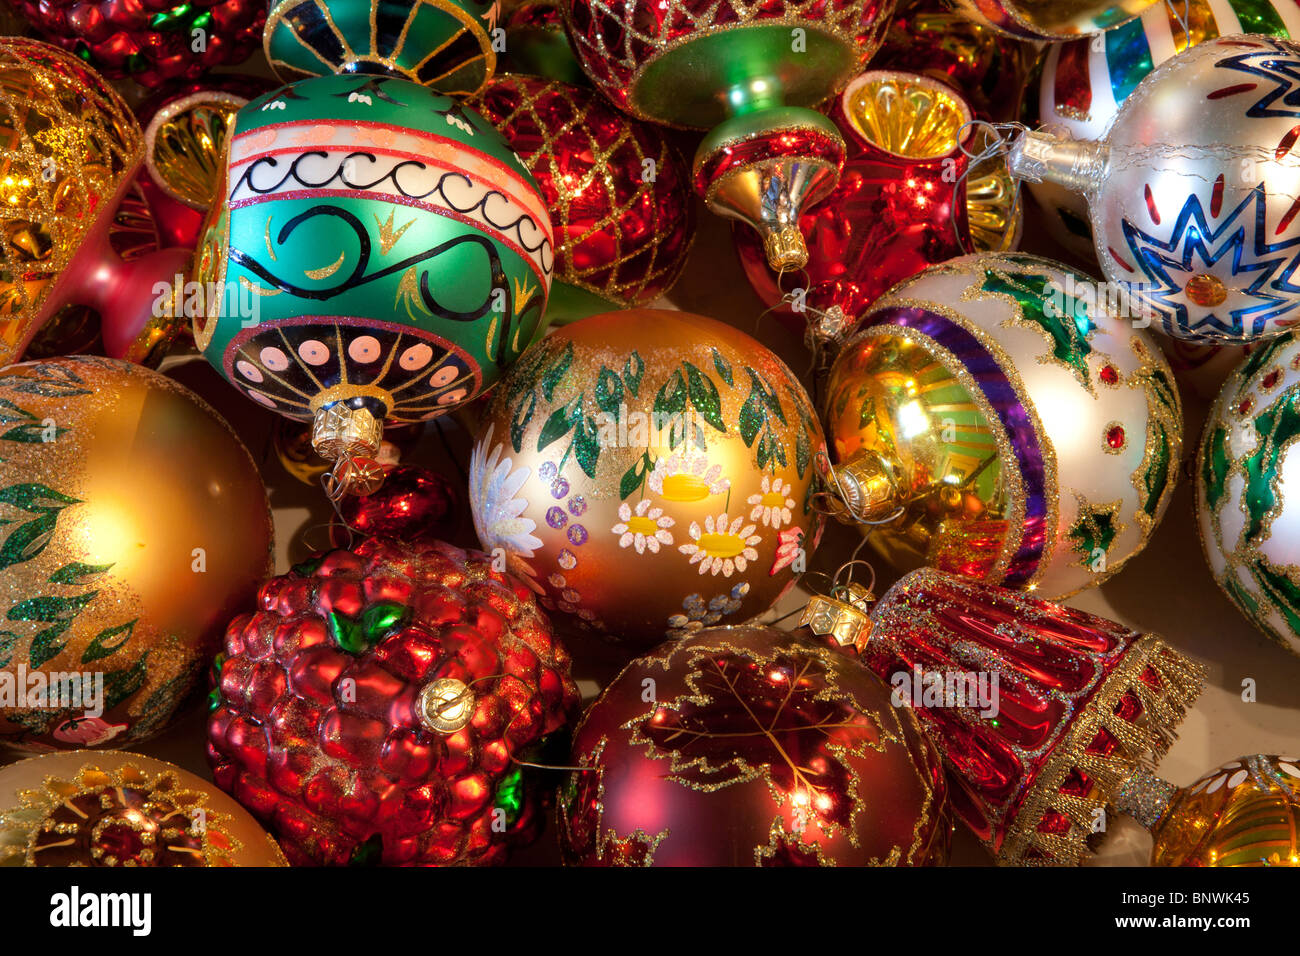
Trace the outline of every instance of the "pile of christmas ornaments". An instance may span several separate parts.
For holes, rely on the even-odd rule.
[[[545,832],[571,865],[943,865],[955,825],[967,826],[1000,864],[1078,865],[1108,813],[1126,812],[1152,831],[1154,865],[1300,865],[1300,762],[1284,755],[1248,755],[1181,788],[1152,772],[1200,690],[1203,668],[1164,639],[1057,603],[1122,571],[1160,525],[1184,461],[1183,409],[1172,369],[1231,367],[1194,456],[1198,515],[1209,566],[1231,600],[1284,651],[1300,652],[1300,524],[1284,480],[1300,411],[1300,152],[1295,5],[1187,0],[1047,4],[989,0],[949,9],[932,0],[722,0],[321,0],[161,2],[12,0],[0,43],[3,263],[0,273],[0,583],[0,746],[28,758],[0,767],[0,863],[23,865],[495,864]],[[279,458],[335,510],[332,547],[276,574],[268,491],[242,439],[206,402],[155,368],[195,349],[244,397],[278,416]],[[801,379],[765,343],[713,318],[653,307],[687,268],[696,229],[694,195],[733,225],[736,254],[762,303],[806,338],[813,375]],[[803,576],[830,520],[860,528],[873,562],[903,575],[880,596],[841,572],[782,627],[770,610]],[[206,694],[211,781],[132,752]],[[474,436],[462,482],[398,459],[449,415]],[[566,643],[583,632],[609,642],[627,665],[584,710]],[[1016,250],[1040,231],[1106,277]],[[448,544],[467,509],[478,548]]]

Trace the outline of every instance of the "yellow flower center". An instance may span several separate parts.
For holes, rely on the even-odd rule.
[[[704,533],[698,540],[698,547],[710,557],[721,558],[731,558],[741,554],[745,548],[745,541],[740,535],[725,533]]]
[[[655,520],[644,516],[633,516],[626,522],[629,533],[653,537],[656,533],[658,529]]]
[[[667,500],[681,502],[699,501],[709,496],[709,483],[699,476],[687,473],[666,476],[663,480],[661,497]]]
[[[762,495],[760,501],[763,506],[778,509],[784,507],[785,499],[785,495],[778,492],[769,492]]]

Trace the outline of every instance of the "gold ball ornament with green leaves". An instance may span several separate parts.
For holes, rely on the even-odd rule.
[[[824,450],[824,439],[812,405],[799,381],[775,354],[742,332],[712,319],[677,311],[641,309],[599,314],[559,329],[530,348],[497,388],[481,424],[470,467],[471,504],[480,541],[540,594],[541,603],[621,644],[644,647],[715,624],[738,624],[769,608],[800,574],[820,534],[820,516],[813,508],[815,457]]]

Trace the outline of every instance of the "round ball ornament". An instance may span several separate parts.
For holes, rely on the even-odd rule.
[[[272,830],[293,865],[384,864],[487,864],[502,861],[509,848],[538,834],[541,795],[523,766],[543,740],[576,713],[579,698],[567,658],[525,584],[494,570],[491,557],[438,542],[408,544],[372,537],[355,548],[319,554],[262,586],[258,612],[231,621],[211,703],[208,755],[216,782]]]
[[[1238,867],[1300,867],[1300,756],[1251,755],[1241,757],[1205,774],[1188,787],[1178,787],[1142,769],[1135,773],[1113,801],[1117,809],[1134,817],[1153,834],[1151,866]]]
[[[0,102],[5,108],[0,125],[0,151],[5,161],[5,176],[0,185],[0,257],[0,366],[17,360],[45,323],[68,304],[94,308],[102,317],[102,340],[110,356],[125,357],[141,338],[148,339],[159,324],[172,325],[171,319],[159,316],[157,282],[170,289],[176,275],[186,271],[189,254],[173,248],[123,261],[112,245],[115,216],[134,188],[143,153],[140,129],[122,98],[99,76],[78,59],[48,44],[19,38],[0,38]]]
[[[1300,10],[1287,0],[1225,0],[1212,4],[1205,0],[1171,0],[1149,6],[1140,17],[1105,32],[1097,43],[1088,37],[1045,48],[1025,99],[1025,120],[1031,127],[1048,126],[1061,129],[1077,140],[1101,140],[1121,105],[1148,73],[1182,50],[1217,37],[1246,33],[1263,34],[1285,38],[1300,34]],[[1030,185],[1057,240],[1082,256],[1092,255],[1093,241],[1085,197],[1051,182]]]
[[[722,621],[741,622],[769,608],[804,569],[821,531],[820,514],[813,509],[814,459],[825,446],[809,397],[789,369],[767,348],[730,326],[693,314],[659,309],[598,314],[553,332],[532,348],[496,390],[481,423],[470,466],[470,497],[477,533],[485,551],[502,550],[512,570],[541,594],[541,601],[616,642],[642,647]]]
[[[575,735],[571,774],[559,802],[560,843],[567,864],[593,866],[938,866],[946,862],[950,833],[944,776],[934,746],[922,735],[912,711],[892,705],[888,688],[865,668],[818,641],[759,627],[715,627],[666,643],[628,665],[587,711]],[[654,686],[654,696],[647,704],[644,687]]]
[[[1124,24],[1154,4],[1158,0],[1084,0],[1080,2],[1037,2],[1033,0],[956,0],[955,5],[966,17],[1011,36],[1027,40],[1067,40],[1082,35],[1102,33]]]
[[[0,768],[0,866],[179,867],[288,866],[277,844],[242,807],[212,784],[175,765],[139,754],[103,752],[46,754]]]
[[[1197,514],[1202,543],[1214,578],[1232,602],[1259,630],[1293,652],[1300,655],[1300,588],[1293,569],[1300,563],[1300,493],[1287,485],[1288,463],[1300,430],[1300,338],[1295,333],[1257,345],[1229,376],[1212,407],[1203,432],[1197,465]]]
[[[751,5],[733,0],[680,0],[668,4],[647,0],[564,0],[563,6],[576,56],[596,86],[617,105],[641,119],[675,126],[709,130],[694,157],[693,176],[696,189],[714,213],[746,223],[760,233],[768,261],[775,270],[801,267],[808,257],[797,221],[803,210],[826,197],[834,187],[844,158],[844,142],[834,124],[812,107],[845,86],[879,46],[896,0],[780,0]]]
[[[199,0],[179,4],[171,0],[140,0],[131,4],[119,0],[6,0],[47,40],[60,46],[111,79],[129,78],[146,87],[154,88],[171,81],[195,80],[218,67],[242,63],[257,49],[266,16],[265,5],[257,0]]]
[[[1300,67],[1300,45],[1262,35],[1210,39],[1172,58],[1146,76],[1118,110],[1103,142],[1080,141],[1048,131],[1024,132],[1011,144],[1008,162],[1013,175],[1030,182],[1053,182],[1086,196],[1098,260],[1110,282],[1127,297],[1136,316],[1153,319],[1167,334],[1191,340],[1237,344],[1279,334],[1300,320],[1300,295],[1290,281],[1300,232],[1300,159],[1295,153],[1300,110],[1288,106],[1293,92],[1290,75]]]
[[[824,412],[835,467],[830,479],[847,515],[874,529],[872,544],[893,566],[904,569],[925,565],[1009,587],[1033,589],[1049,600],[1101,583],[1142,548],[1163,514],[1177,476],[1182,444],[1182,410],[1172,374],[1152,339],[1097,298],[1097,283],[1048,260],[1020,254],[983,254],[932,267],[879,299],[831,367]]]
[[[843,174],[828,200],[801,215],[799,223],[810,253],[806,266],[797,272],[776,273],[769,266],[753,230],[736,229],[735,242],[748,279],[764,304],[806,328],[808,314],[831,313],[830,326],[837,329],[861,316],[876,299],[894,285],[930,266],[972,251],[1010,249],[1019,238],[1020,214],[1014,187],[1003,161],[971,167],[968,160],[978,135],[968,127],[973,113],[960,95],[945,83],[919,74],[875,69],[853,79],[829,112],[849,146]],[[792,294],[802,289],[797,312]]]
[[[226,423],[201,400],[166,377],[129,363],[93,357],[72,357],[11,366],[0,373],[0,394],[8,420],[0,437],[0,507],[4,510],[0,554],[0,606],[7,621],[0,652],[0,744],[28,750],[129,746],[163,729],[189,693],[201,683],[227,620],[250,602],[271,561],[272,527],[266,495],[253,460]]]
[[[289,418],[313,423],[313,446],[335,464],[334,493],[366,486],[385,422],[410,423],[432,418],[472,400],[521,354],[541,327],[554,266],[552,232],[543,194],[497,131],[475,111],[415,84],[383,76],[323,76],[280,88],[250,102],[236,114],[217,202],[210,211],[194,272],[209,301],[193,314],[195,342],[212,365],[249,398]]]
[[[659,129],[630,118],[610,107],[596,91],[529,76],[502,76],[492,80],[472,104],[493,123],[525,163],[545,197],[556,239],[554,282],[547,308],[547,321],[560,324],[612,309],[645,306],[672,287],[683,270],[695,233],[695,215],[689,175],[680,156]]]
[[[404,79],[448,95],[463,96],[477,92],[496,70],[497,54],[493,36],[501,9],[501,0],[410,0],[393,4],[378,0],[281,0],[271,3],[264,34],[264,52],[275,74],[286,82],[331,74],[370,75],[383,74]]]

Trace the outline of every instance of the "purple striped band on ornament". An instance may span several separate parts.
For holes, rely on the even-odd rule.
[[[1003,427],[1015,455],[1025,497],[1024,533],[1019,548],[1012,558],[1002,583],[1008,586],[1022,585],[1031,578],[1041,562],[1046,536],[1046,478],[1042,452],[1033,420],[997,360],[969,331],[946,317],[921,308],[890,307],[877,310],[867,317],[863,328],[890,325],[913,329],[927,336],[954,355],[974,380]]]

